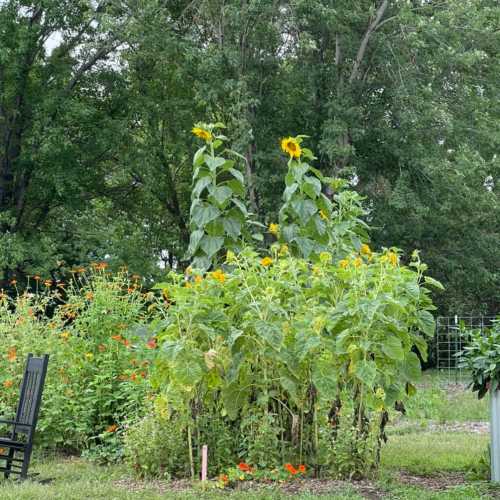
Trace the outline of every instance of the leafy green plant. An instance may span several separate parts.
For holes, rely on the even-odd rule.
[[[492,327],[484,332],[477,330],[470,332],[470,341],[463,351],[459,353],[459,367],[469,371],[471,378],[471,386],[473,391],[478,393],[478,399],[483,398],[489,390],[495,391],[499,389],[500,383],[500,319],[494,322]]]
[[[195,135],[205,141],[205,145],[200,148],[193,157],[193,185],[191,197],[190,222],[191,233],[187,256],[192,259],[192,266],[199,269],[208,269],[213,262],[217,262],[223,249],[237,250],[241,248],[242,240],[251,237],[246,224],[251,220],[245,202],[246,189],[243,175],[236,165],[236,160],[225,158],[221,155],[227,152],[237,159],[240,155],[227,149],[221,150],[227,138],[217,131],[226,127],[221,123],[211,124],[197,123],[193,129]]]
[[[185,434],[178,421],[153,410],[126,430],[124,444],[124,452],[125,462],[131,466],[137,476],[144,478],[153,477],[168,478],[178,476],[186,476],[189,472],[189,462],[187,450],[185,444]]]
[[[271,225],[270,229],[277,235],[280,242],[288,245],[292,253],[307,259],[317,260],[321,252],[326,251],[333,252],[334,257],[342,258],[353,250],[360,250],[363,241],[368,239],[366,223],[360,218],[368,213],[361,204],[361,198],[356,192],[345,189],[347,182],[340,179],[325,177],[307,162],[316,159],[311,151],[301,145],[305,136],[284,138],[281,142],[282,150],[289,155],[288,171],[285,177],[286,187],[283,194],[283,204],[279,213],[279,226]],[[329,192],[333,196],[326,196]]]
[[[362,212],[355,195],[343,197],[353,201],[352,210],[344,210],[340,201],[332,205],[322,193],[327,181],[315,172],[317,184],[306,177],[314,170],[298,161],[301,155],[299,137],[288,142],[296,148],[289,163],[289,186],[296,186],[286,202],[279,228],[269,227],[280,237],[288,232],[287,224],[296,226],[296,236],[276,242],[263,255],[247,245],[238,252],[228,249],[220,268],[210,272],[192,266],[183,274],[170,272],[166,280],[156,286],[163,294],[158,306],[163,317],[152,324],[160,348],[156,354],[151,380],[154,390],[162,393],[170,414],[182,428],[191,477],[197,476],[201,445],[209,443],[213,457],[221,457],[212,472],[218,473],[237,459],[246,461],[251,467],[269,469],[284,463],[308,463],[317,472],[332,470],[336,475],[361,477],[378,466],[389,408],[415,393],[415,385],[420,375],[420,364],[415,348],[425,359],[427,346],[425,338],[434,334],[433,308],[428,287],[441,285],[424,275],[426,268],[415,251],[408,266],[402,265],[400,253],[396,248],[375,251],[362,241],[364,226],[357,218]],[[312,216],[324,222],[320,209],[332,221],[331,229],[324,223],[326,238],[310,226]],[[306,221],[296,209],[298,201],[316,206]],[[296,238],[308,238],[315,249],[304,253]],[[217,440],[214,435],[231,435],[235,439]]]

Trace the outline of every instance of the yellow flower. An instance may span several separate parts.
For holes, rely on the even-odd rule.
[[[193,127],[192,129],[192,133],[196,136],[207,142],[211,141],[213,137],[211,132],[203,128],[199,127]]]
[[[301,156],[302,151],[300,146],[298,142],[295,138],[289,137],[281,139],[281,149],[286,153],[290,155],[290,157],[297,158]]]
[[[224,283],[225,279],[225,276],[221,269],[219,269],[211,273],[211,277],[216,280],[220,282],[220,283]]]
[[[88,352],[88,353],[85,354],[85,356],[88,360],[92,360],[94,357],[93,353]]]
[[[385,397],[385,393],[384,389],[379,387],[376,391],[375,394],[376,398],[380,399],[384,399]]]
[[[367,255],[365,256],[369,257],[372,255],[372,251],[369,246],[368,244],[362,244],[361,246],[360,253],[363,255]]]
[[[265,267],[266,267],[272,264],[273,261],[272,258],[268,257],[265,257],[261,259],[260,264]]]
[[[60,336],[63,340],[67,340],[68,339],[70,335],[69,332],[65,331],[61,333]]]
[[[230,263],[235,261],[236,257],[234,252],[230,250],[228,250],[226,256],[226,261]]]
[[[360,257],[356,257],[353,262],[354,267],[359,268],[362,264],[363,262],[361,258]]]
[[[320,217],[324,220],[328,220],[328,216],[325,212],[325,211],[321,209],[319,212]]]
[[[347,259],[343,259],[339,261],[339,266],[343,269],[347,268],[349,264],[349,260]]]
[[[185,288],[192,288],[192,286],[191,282],[187,281],[185,284]]]
[[[279,252],[279,256],[283,256],[288,254],[289,252],[289,248],[287,244],[282,244],[280,247]]]
[[[393,252],[389,252],[387,255],[389,262],[394,266],[396,266],[398,262],[398,258],[397,254]]]
[[[187,276],[191,275],[192,271],[192,267],[190,266],[188,266],[185,271],[185,273]]]
[[[202,276],[200,275],[196,275],[194,278],[195,283],[201,283],[203,280]]]
[[[276,236],[278,234],[279,230],[279,225],[275,223],[271,223],[269,226],[269,232],[274,235]]]

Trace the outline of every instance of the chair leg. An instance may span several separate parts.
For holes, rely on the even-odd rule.
[[[8,469],[8,470],[4,472],[4,478],[7,479],[8,479],[10,475],[10,471],[12,467],[12,460],[14,457],[15,451],[13,448],[9,448],[8,457],[6,460],[6,469]]]
[[[23,455],[23,460],[20,477],[22,481],[23,480],[27,478],[28,469],[30,461],[31,456],[31,452],[32,450],[30,445],[27,445],[25,449]]]

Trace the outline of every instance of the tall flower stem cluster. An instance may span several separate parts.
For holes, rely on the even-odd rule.
[[[173,271],[159,287],[164,295],[163,319],[155,325],[159,350],[152,379],[166,404],[172,422],[181,422],[179,442],[188,443],[189,468],[195,476],[201,445],[207,443],[213,454],[211,474],[223,474],[238,456],[251,470],[274,469],[284,465],[291,476],[301,471],[291,464],[305,464],[318,475],[364,476],[377,468],[390,407],[414,394],[421,366],[415,350],[426,357],[426,337],[433,334],[432,306],[427,285],[440,286],[424,275],[425,267],[415,252],[408,267],[403,265],[397,248],[374,250],[368,244],[367,228],[360,218],[364,213],[359,196],[343,188],[343,181],[327,178],[309,164],[315,157],[303,144],[305,136],[283,138],[281,148],[289,157],[279,221],[268,226],[276,241],[268,249],[257,249],[242,242],[244,220],[239,218],[238,244],[225,231],[228,219],[234,219],[241,200],[232,191],[218,200],[214,193],[239,177],[229,162],[214,152],[226,139],[213,133],[217,126],[199,125],[192,131],[207,143],[195,155],[192,247],[193,265],[184,276]],[[334,190],[333,199],[325,195],[326,187]],[[207,273],[209,264],[221,266]]]

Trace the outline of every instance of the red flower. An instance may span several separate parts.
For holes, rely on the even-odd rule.
[[[306,466],[302,464],[300,464],[298,468],[298,471],[301,473],[305,473],[306,471]]]
[[[292,475],[296,475],[298,472],[298,471],[292,464],[288,463],[284,465],[285,469]]]
[[[241,471],[246,472],[252,472],[253,469],[247,464],[243,462],[242,462],[238,464],[238,467]]]
[[[156,340],[157,339],[153,338],[149,340],[148,340],[147,344],[147,348],[151,349],[155,349],[157,347]]]

